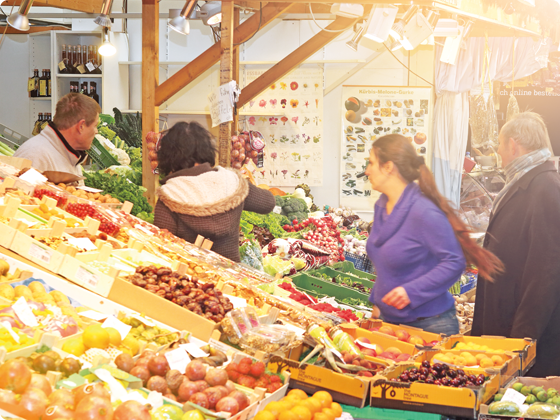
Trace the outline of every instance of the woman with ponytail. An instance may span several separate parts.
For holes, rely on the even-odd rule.
[[[378,275],[370,300],[379,307],[383,319],[387,322],[412,326],[436,333],[451,335],[460,332],[455,310],[454,300],[448,290],[460,277],[467,263],[476,265],[481,275],[488,279],[502,270],[502,264],[492,253],[476,245],[469,235],[469,229],[460,219],[446,198],[438,192],[432,173],[426,165],[423,157],[418,156],[410,141],[402,135],[394,134],[381,137],[373,145],[370,155],[369,165],[366,172],[373,189],[383,194],[375,204],[374,223],[366,246],[368,255],[376,267]]]

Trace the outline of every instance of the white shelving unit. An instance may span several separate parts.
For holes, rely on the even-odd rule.
[[[102,74],[58,74],[58,64],[61,58],[61,51],[62,45],[101,45],[101,31],[52,31],[29,34],[30,43],[29,50],[29,75],[33,75],[33,69],[37,68],[41,74],[42,69],[51,69],[51,76],[52,96],[48,98],[29,98],[29,136],[39,112],[55,114],[57,101],[63,96],[70,92],[70,81],[78,81],[80,85],[84,81],[97,83],[97,93],[100,98],[100,104],[103,113],[111,114],[114,107],[125,109],[129,107],[129,81],[128,72],[124,66],[120,66],[118,62],[128,59],[128,45],[123,34],[111,34],[111,41],[117,49],[117,53],[110,57],[102,57]]]

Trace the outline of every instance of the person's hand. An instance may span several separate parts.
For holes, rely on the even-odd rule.
[[[403,287],[397,287],[388,293],[383,297],[382,302],[390,306],[392,306],[399,310],[404,308],[411,303],[406,291]]]

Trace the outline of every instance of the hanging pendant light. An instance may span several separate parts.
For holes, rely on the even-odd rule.
[[[200,17],[205,25],[210,26],[216,25],[221,23],[222,19],[221,2],[219,1],[207,1],[200,9],[197,13],[197,17]]]
[[[18,12],[11,14],[7,19],[7,23],[15,29],[22,31],[28,31],[30,28],[29,21],[27,15],[33,3],[33,0],[23,0],[19,8]]]
[[[168,22],[168,26],[175,31],[185,35],[188,35],[190,31],[189,19],[192,12],[197,3],[197,0],[187,0],[184,7],[181,11],[180,15],[174,18]]]
[[[99,16],[95,18],[94,23],[101,26],[110,28],[113,25],[109,16],[111,11],[112,5],[113,0],[104,0],[102,7],[101,12]]]
[[[352,50],[357,52],[359,42],[363,35],[365,31],[365,27],[361,26],[359,27],[358,27],[353,36],[351,40],[346,43],[347,46]]]

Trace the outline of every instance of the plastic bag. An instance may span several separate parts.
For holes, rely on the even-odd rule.
[[[259,245],[253,240],[247,241],[240,246],[240,252],[241,262],[260,271],[264,271],[262,260],[262,254]]]

